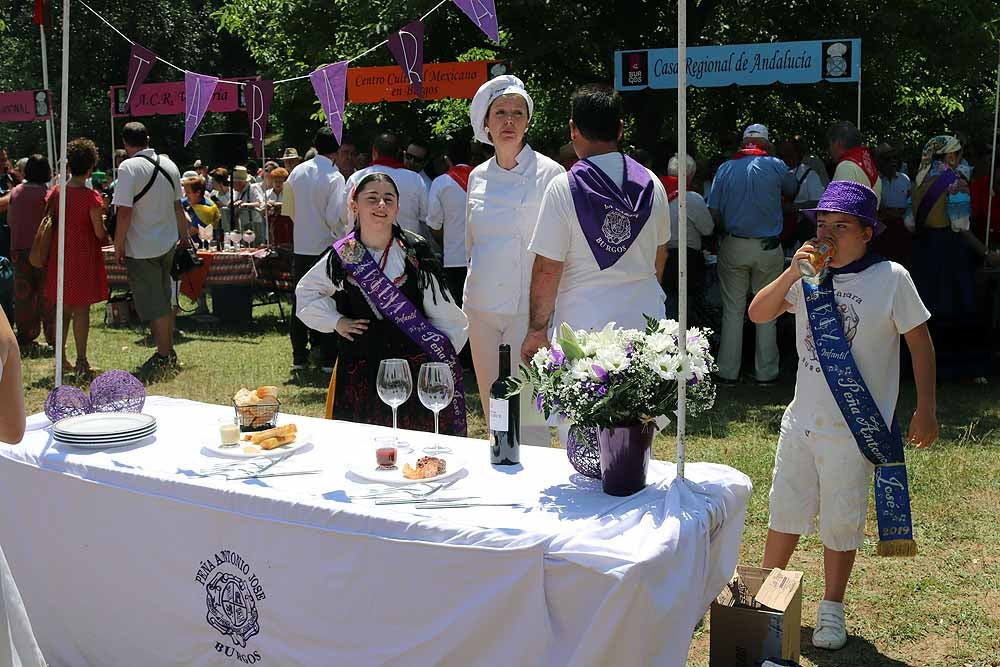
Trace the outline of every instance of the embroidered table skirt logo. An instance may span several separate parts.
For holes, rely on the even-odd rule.
[[[247,646],[249,640],[260,632],[259,615],[256,603],[266,599],[266,595],[258,578],[249,565],[238,553],[223,548],[209,559],[201,561],[194,580],[204,587],[207,611],[206,622],[224,637],[226,641],[216,641],[215,650],[246,664],[254,664],[262,660],[258,650],[251,651]]]

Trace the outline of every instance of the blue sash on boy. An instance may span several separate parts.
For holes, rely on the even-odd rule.
[[[454,399],[445,410],[442,432],[463,437],[467,434],[466,409],[462,370],[451,342],[447,336],[428,321],[419,310],[393,283],[384,273],[363,244],[355,238],[356,232],[352,232],[333,245],[347,272],[353,277],[358,287],[380,314],[394,324],[410,338],[431,360],[448,364],[453,374],[455,390]]]
[[[568,178],[575,209],[581,228],[596,261],[602,271],[615,264],[624,254],[639,235],[651,214],[654,198],[654,183],[647,170],[640,164],[622,153],[624,164],[624,181],[621,188],[590,160],[584,159],[577,161],[569,171]]]
[[[824,377],[863,456],[875,465],[875,497],[879,538],[877,553],[884,556],[916,556],[916,544],[913,537],[907,475],[904,460],[904,449],[898,422],[893,415],[891,430],[886,424],[855,362],[841,323],[838,318],[833,285],[833,273],[859,272],[885,259],[870,251],[865,257],[842,268],[832,270],[819,286],[802,281],[807,317]]]

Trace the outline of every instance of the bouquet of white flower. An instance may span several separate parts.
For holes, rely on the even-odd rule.
[[[649,425],[676,410],[678,382],[687,382],[686,403],[688,414],[693,415],[711,408],[715,398],[715,389],[710,373],[716,368],[709,350],[708,330],[693,328],[687,330],[687,355],[682,366],[678,347],[680,331],[677,321],[648,319],[647,330],[617,329],[612,321],[601,332],[575,331],[563,323],[556,341],[550,348],[540,348],[526,370],[528,383],[532,385],[538,409],[548,417],[554,413],[581,426],[609,429],[622,426]]]

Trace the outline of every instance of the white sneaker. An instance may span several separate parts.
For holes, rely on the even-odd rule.
[[[817,620],[812,639],[814,647],[831,650],[841,649],[847,643],[847,637],[843,603],[825,600],[819,603],[817,614]]]

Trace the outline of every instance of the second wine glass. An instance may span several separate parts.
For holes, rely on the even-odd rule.
[[[397,424],[397,408],[409,399],[412,389],[412,377],[408,361],[404,359],[387,359],[380,361],[377,378],[377,391],[380,399],[391,407],[393,419],[393,436],[398,448],[399,444]]]
[[[434,412],[435,442],[433,446],[425,448],[423,452],[434,455],[445,453],[449,453],[452,449],[441,446],[438,439],[439,431],[439,412],[449,405],[454,397],[454,380],[452,372],[448,364],[440,362],[423,363],[419,369],[418,382],[418,395],[422,404]]]

